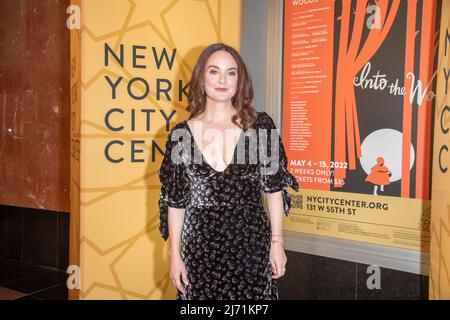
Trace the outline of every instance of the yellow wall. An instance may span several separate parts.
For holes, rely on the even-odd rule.
[[[445,72],[447,75],[447,79],[450,71],[450,39],[447,39],[447,35],[450,31],[450,1],[442,1],[442,10],[440,32],[439,52],[437,90],[435,117],[433,167],[431,234],[430,263],[430,276],[429,295],[430,299],[450,299],[450,152],[450,109],[447,108],[450,106],[450,92],[446,92],[446,85]],[[440,167],[448,167],[447,172],[443,172]],[[447,90],[450,90],[450,77],[448,80],[449,84]],[[449,132],[445,133],[447,127]],[[447,45],[447,53],[445,51]]]
[[[225,42],[239,49],[241,21],[241,0],[213,0],[207,1],[185,0],[82,0],[81,50],[81,105],[72,104],[73,113],[80,116],[80,167],[79,180],[76,164],[72,166],[72,181],[71,262],[81,266],[81,282],[80,299],[174,299],[175,291],[168,278],[167,245],[158,234],[158,201],[160,186],[157,174],[162,156],[155,146],[163,149],[167,134],[162,111],[169,115],[175,110],[170,126],[186,118],[186,98],[178,99],[178,81],[182,80],[183,86],[187,84],[197,57],[204,47],[215,42]],[[127,92],[128,82],[135,77],[140,77],[148,81],[150,88],[147,98],[140,100],[132,99]],[[173,48],[177,49],[174,63],[171,70],[165,62],[158,71],[154,61],[152,47],[160,54],[165,47],[170,58]],[[124,44],[124,67],[120,67],[109,54],[109,67],[104,64],[105,42],[119,55],[120,44]],[[172,102],[163,95],[158,101],[156,93],[156,82],[158,78],[170,81],[174,88],[170,92]],[[133,68],[132,45],[147,46],[146,50],[138,49],[138,54],[146,56],[137,63],[146,65],[145,69]],[[121,108],[125,113],[114,113],[111,117],[111,126],[125,126],[121,131],[110,130],[105,124],[105,116],[112,108]],[[105,145],[114,140],[122,141],[123,145],[113,144],[109,153],[112,158],[125,158],[121,163],[110,163],[105,156]],[[111,87],[105,79],[107,75],[114,81],[120,76],[124,77],[117,90],[117,98],[113,100]],[[144,140],[136,145],[136,149],[141,149],[143,153],[135,153],[135,157],[145,162],[131,162],[132,141]],[[141,109],[154,109],[150,119],[150,131],[146,127],[146,118]],[[146,89],[136,81],[131,89],[134,94],[139,95]],[[135,131],[131,127],[132,109],[135,113]],[[76,58],[77,46],[71,45],[72,56]],[[72,32],[71,40],[77,42],[76,32]],[[76,204],[79,195],[79,211]],[[74,187],[78,183],[80,192]]]

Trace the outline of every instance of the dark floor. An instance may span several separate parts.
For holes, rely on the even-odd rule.
[[[69,239],[69,213],[13,206],[0,205],[0,300],[23,299],[67,299],[68,292],[65,282],[67,275],[65,271],[68,265]]]
[[[57,269],[39,266],[31,264],[0,257],[0,300],[67,300],[68,292],[66,281],[67,275],[64,271]]]
[[[399,271],[385,268],[379,268],[379,288],[369,288],[367,282],[372,273],[368,273],[368,265],[355,262],[348,261],[290,251],[286,251],[288,259],[286,275],[279,280],[279,298],[285,300],[365,300],[428,300],[429,280],[428,276]]]

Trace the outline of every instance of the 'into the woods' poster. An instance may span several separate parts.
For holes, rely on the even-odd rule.
[[[283,102],[283,120],[282,125],[283,141],[289,157],[289,168],[299,182],[302,192],[298,195],[292,194],[293,204],[291,214],[286,222],[286,229],[290,230],[415,250],[428,250],[429,242],[432,135],[432,119],[435,100],[436,56],[439,37],[438,27],[440,2],[436,0],[357,0],[287,0],[284,9]]]

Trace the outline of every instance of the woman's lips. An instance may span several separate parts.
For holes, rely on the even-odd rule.
[[[220,92],[224,92],[228,90],[227,88],[216,88],[214,89]]]

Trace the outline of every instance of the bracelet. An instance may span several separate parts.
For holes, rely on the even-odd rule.
[[[276,240],[272,240],[271,242],[272,244],[276,244],[279,243],[284,249],[284,242]]]

